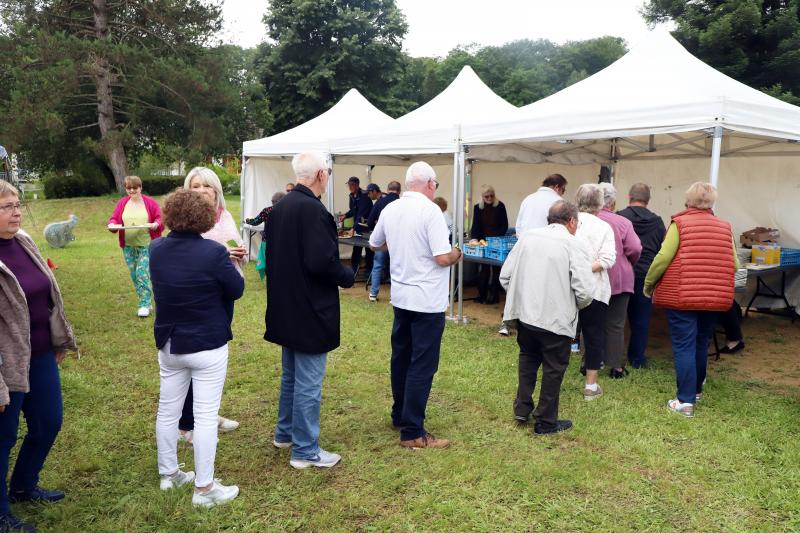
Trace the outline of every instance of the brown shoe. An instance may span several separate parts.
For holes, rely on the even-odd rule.
[[[413,449],[432,448],[446,448],[450,445],[450,441],[446,439],[437,439],[431,433],[426,433],[424,436],[414,439],[400,441],[401,446]]]

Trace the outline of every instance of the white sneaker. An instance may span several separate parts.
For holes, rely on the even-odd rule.
[[[230,432],[238,428],[240,423],[237,421],[220,416],[218,416],[218,430],[223,433]]]
[[[326,451],[320,448],[320,449],[316,457],[311,459],[290,459],[290,465],[297,469],[304,469],[309,467],[328,468],[335,466],[341,459],[340,455]]]
[[[212,487],[209,491],[202,493],[195,491],[192,498],[192,505],[204,507],[208,508],[231,501],[237,497],[239,493],[239,489],[237,485],[224,486],[215,478]]]
[[[191,482],[195,479],[195,473],[192,471],[184,472],[179,469],[174,475],[160,475],[160,489],[164,491],[179,487]]]
[[[370,294],[369,297],[369,301],[372,302],[377,302],[378,300],[378,299],[377,295],[374,295]]]
[[[509,330],[507,325],[503,324],[498,331],[499,334],[503,336],[509,336],[510,334]]]
[[[187,431],[183,431],[179,430],[178,435],[178,443],[184,443],[188,445],[193,445],[193,431],[191,430]]]
[[[275,448],[282,449],[290,448],[294,445],[291,441],[287,442],[280,442],[274,439],[272,440],[273,444]]]
[[[689,403],[683,403],[676,399],[672,399],[667,402],[668,409],[671,411],[690,418],[694,416],[694,405]]]
[[[138,317],[143,318],[148,317],[150,314],[150,309],[147,307],[140,307],[137,312]]]

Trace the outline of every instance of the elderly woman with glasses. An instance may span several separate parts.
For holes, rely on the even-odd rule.
[[[20,228],[22,216],[18,190],[10,184],[0,179],[0,355],[0,489],[0,531],[35,531],[34,526],[21,521],[12,514],[9,502],[54,502],[64,498],[64,492],[38,487],[39,474],[61,428],[63,408],[58,364],[63,361],[66,350],[76,349],[73,331],[65,316],[62,298],[56,279],[32,239]],[[24,414],[27,425],[27,433],[19,450],[8,490],[7,483],[10,453],[17,441],[20,411]]]
[[[508,229],[508,219],[505,205],[497,199],[494,188],[490,185],[483,185],[481,200],[474,207],[470,235],[471,239],[483,240],[487,237],[504,236]],[[499,299],[500,285],[499,278],[500,268],[481,264],[478,285],[479,294],[477,303],[496,304]]]
[[[149,267],[149,245],[151,240],[160,237],[163,231],[160,206],[156,201],[142,193],[142,180],[137,176],[127,176],[124,181],[127,195],[119,200],[112,215],[107,222],[109,231],[118,233],[120,245],[138,297],[138,317],[144,318],[150,315],[152,300]]]
[[[597,216],[604,205],[602,190],[596,184],[584,184],[578,188],[575,199],[579,210],[579,223],[575,236],[582,241],[591,262],[591,269],[594,274],[595,285],[592,303],[579,311],[579,320],[584,342],[584,353],[586,380],[584,388],[584,399],[592,400],[602,395],[603,391],[597,382],[599,370],[606,356],[606,324],[611,292],[611,286],[608,272],[614,265],[617,259],[614,234],[611,226]]]
[[[677,397],[667,402],[668,409],[687,417],[693,417],[696,403],[700,400],[706,375],[708,344],[720,312],[727,311],[732,305],[734,293],[734,277],[739,265],[731,224],[715,216],[712,210],[717,198],[717,189],[709,183],[695,182],[686,192],[686,209],[673,216],[660,250],[650,266],[645,279],[643,291],[646,297],[652,296],[654,305],[665,308],[671,337],[677,385]]]

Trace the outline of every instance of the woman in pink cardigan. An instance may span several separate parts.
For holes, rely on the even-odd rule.
[[[632,224],[628,219],[614,213],[616,202],[616,189],[609,183],[600,183],[599,186],[603,192],[604,206],[597,216],[610,225],[613,231],[617,258],[614,266],[608,270],[611,292],[606,324],[606,363],[610,368],[609,374],[611,378],[623,378],[628,372],[624,366],[625,357],[624,328],[630,295],[634,292],[634,279],[633,266],[639,259],[642,249],[640,240],[635,232]]]
[[[142,318],[149,316],[152,302],[152,291],[150,283],[149,262],[149,245],[151,240],[160,237],[164,228],[161,219],[161,209],[156,201],[142,193],[142,180],[137,176],[127,176],[124,181],[127,195],[118,202],[112,215],[108,221],[108,229],[112,232],[118,233],[120,245],[138,297],[138,316]],[[124,226],[140,226],[142,229],[119,229]]]
[[[195,167],[189,171],[184,182],[184,189],[195,190],[205,195],[214,206],[217,214],[215,226],[210,230],[202,234],[204,238],[213,240],[228,248],[230,258],[239,273],[243,276],[242,265],[248,261],[247,252],[232,215],[227,211],[221,183],[216,174],[211,169],[204,167]],[[179,422],[179,441],[192,443],[194,423],[192,386],[190,385],[184,405],[183,413]],[[239,422],[218,415],[218,428],[220,432],[229,432],[238,428]],[[235,241],[237,246],[231,246],[228,241]]]

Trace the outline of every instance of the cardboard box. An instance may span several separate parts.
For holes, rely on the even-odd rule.
[[[778,241],[780,237],[780,232],[778,229],[761,227],[757,227],[740,234],[740,241],[743,247],[751,247],[755,245],[762,244],[774,243]]]
[[[751,259],[753,263],[764,265],[780,265],[780,246],[776,245],[753,245],[751,252]]]

